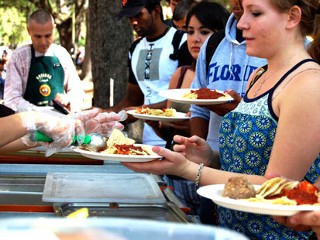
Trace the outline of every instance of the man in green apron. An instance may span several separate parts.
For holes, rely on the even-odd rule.
[[[33,45],[31,46],[32,56],[30,69],[28,78],[27,87],[24,96],[25,99],[34,104],[38,106],[44,106],[48,105],[50,101],[54,99],[57,93],[64,93],[63,82],[64,76],[64,72],[59,60],[56,56],[47,56],[35,57],[35,53]]]
[[[81,83],[70,55],[63,47],[53,43],[53,31],[55,27],[54,21],[50,13],[43,9],[39,9],[31,14],[28,21],[27,29],[31,38],[32,44],[25,45],[15,50],[12,55],[8,65],[8,72],[4,95],[5,105],[15,110],[28,108],[36,106],[48,106],[52,100],[56,100],[63,106],[72,112],[76,112],[81,111],[84,95]]]

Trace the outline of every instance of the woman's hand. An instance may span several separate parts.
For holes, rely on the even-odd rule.
[[[310,226],[312,229],[316,234],[318,239],[320,239],[320,211],[314,211],[312,212],[301,212],[293,216],[289,217],[287,222],[291,225],[288,226],[296,227],[294,226],[298,227],[293,229],[298,229],[299,231],[303,231],[310,230]]]
[[[300,212],[294,215],[289,217],[277,216],[273,216],[273,219],[279,223],[297,231],[310,231],[311,227],[316,234],[319,240],[320,234],[320,211],[314,211],[312,212]]]
[[[201,162],[208,166],[212,165],[213,157],[213,152],[212,150],[205,140],[195,135],[189,138],[177,135],[173,137],[176,143],[173,148],[173,150],[180,153],[185,156],[189,160],[199,164]]]
[[[312,230],[316,233],[318,238],[320,237],[320,211],[316,211],[314,212],[301,212],[289,217],[283,216],[272,216],[272,217],[275,221],[292,229],[298,231],[309,231],[312,226]],[[271,179],[276,177],[280,177],[288,180],[289,181],[293,181],[293,180],[285,178],[274,172],[267,172],[265,176],[267,179]],[[319,183],[320,181],[318,178],[317,182]]]
[[[189,168],[191,162],[185,158],[182,154],[163,148],[157,146],[152,148],[154,152],[163,157],[163,159],[146,162],[139,163],[135,162],[123,162],[122,164],[128,168],[134,171],[139,172],[146,172],[158,175],[166,174],[170,174],[183,177],[188,174]]]

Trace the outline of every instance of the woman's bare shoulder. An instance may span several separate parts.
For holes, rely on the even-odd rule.
[[[173,74],[170,80],[169,87],[169,89],[175,89],[177,86],[181,73],[182,67],[178,67]]]

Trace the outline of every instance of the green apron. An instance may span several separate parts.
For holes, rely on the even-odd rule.
[[[31,52],[32,56],[26,89],[24,96],[24,98],[33,104],[40,106],[47,106],[50,101],[54,99],[57,93],[64,93],[64,71],[62,66],[59,60],[56,56],[45,56],[35,57],[35,51],[32,45],[31,48]]]

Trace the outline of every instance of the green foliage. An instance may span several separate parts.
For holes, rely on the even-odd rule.
[[[0,22],[0,45],[3,45],[8,46],[11,48],[15,48],[18,44],[26,41],[29,39],[28,36],[26,29],[26,18],[17,8],[13,7],[10,7],[6,8],[0,8],[0,13],[1,17]]]
[[[11,47],[9,48],[14,48],[18,45],[29,40],[29,37],[26,30],[26,20],[29,13],[35,10],[35,6],[32,1],[18,0],[10,0],[12,1],[4,0],[0,0],[0,12],[1,16],[0,23],[0,45],[5,45]]]

